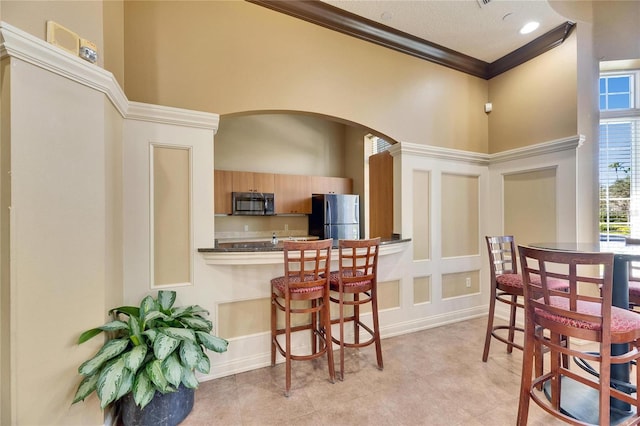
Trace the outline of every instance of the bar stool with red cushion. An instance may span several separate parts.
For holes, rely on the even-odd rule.
[[[327,354],[330,381],[334,383],[335,377],[331,331],[330,298],[328,274],[330,270],[332,239],[314,241],[284,241],[284,275],[271,280],[272,293],[271,300],[271,366],[276,364],[276,350],[285,357],[286,371],[285,396],[289,396],[291,385],[291,368],[292,360],[311,360]],[[311,348],[309,354],[292,354],[292,333],[309,330],[311,334]],[[292,326],[292,315],[308,316],[311,320],[301,325]],[[278,328],[277,311],[284,312],[284,328]],[[278,336],[285,334],[284,346]]]
[[[331,320],[335,324],[339,324],[340,334],[339,339],[334,338],[334,342],[340,344],[340,378],[344,381],[344,348],[359,348],[375,344],[378,369],[383,370],[383,364],[378,315],[377,270],[380,238],[359,240],[339,240],[339,271],[332,271],[330,277],[330,289],[338,294],[331,297],[331,301],[338,304],[339,310],[339,318]],[[360,306],[370,303],[372,318],[371,327],[364,323],[361,318]],[[346,322],[352,322],[354,327],[352,341],[346,342],[344,328]],[[360,329],[366,331],[369,338],[365,341],[360,341]],[[345,313],[345,307],[351,307],[353,312]],[[352,294],[350,298],[344,298],[348,294]]]
[[[507,352],[511,353],[513,348],[523,349],[522,345],[515,342],[515,331],[524,332],[524,329],[516,324],[517,308],[524,308],[523,304],[517,300],[523,296],[523,287],[522,276],[518,272],[515,240],[511,234],[504,236],[485,236],[489,255],[491,292],[488,319],[482,361],[487,362],[492,337],[507,344]],[[510,307],[509,324],[494,325],[496,302],[504,303]],[[557,290],[568,289],[567,283],[557,280],[551,281]],[[500,330],[508,330],[506,338]]]
[[[610,423],[610,397],[635,406],[635,413],[625,420],[625,424],[636,424],[639,420],[640,405],[637,398],[611,386],[611,364],[624,364],[640,358],[640,315],[623,308],[612,306],[613,271],[614,254],[610,253],[593,253],[547,250],[518,246],[523,273],[525,314],[525,341],[517,425],[527,425],[530,399],[555,417],[574,424],[579,424],[576,419],[567,415],[569,400],[589,393],[577,391],[573,383],[597,391],[597,401],[584,403],[592,410],[594,402],[598,407],[598,424],[605,425]],[[562,354],[597,363],[598,369],[593,377],[571,371],[558,360]],[[535,347],[539,345],[548,348],[551,353],[550,371],[532,374]],[[561,335],[599,344],[597,353],[587,345],[567,347],[561,344]],[[570,283],[567,291],[558,291],[549,285],[549,279],[559,279]],[[626,353],[619,355],[611,355],[611,344],[628,344]],[[541,328],[549,332],[550,338],[544,338],[536,331]],[[543,386],[550,399],[534,389]],[[636,382],[640,383],[640,370],[636,369]]]

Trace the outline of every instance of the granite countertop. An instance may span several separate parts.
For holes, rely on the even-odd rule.
[[[266,252],[283,251],[284,240],[279,240],[277,244],[273,244],[269,241],[262,241],[226,242],[218,243],[215,247],[209,248],[199,248],[198,252],[204,253],[217,252],[221,253],[230,252]],[[380,245],[386,245],[412,241],[411,239],[391,238],[382,238]],[[304,240],[296,238],[299,241]]]

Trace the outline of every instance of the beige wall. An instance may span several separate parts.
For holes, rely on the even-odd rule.
[[[575,31],[562,45],[530,61],[492,79],[489,83],[489,100],[494,106],[489,118],[490,153],[494,153],[564,138],[577,134],[577,83],[576,38]]]
[[[296,114],[254,114],[251,115],[221,118],[214,145],[214,165],[216,169],[291,174],[343,177],[345,172],[346,154],[344,128],[343,124],[321,118]]]
[[[636,1],[616,0],[592,1],[593,5],[595,48],[595,57],[601,60],[619,60],[640,58],[640,25],[640,2]]]
[[[124,5],[122,0],[107,0],[103,2],[103,15],[104,41],[99,53],[103,60],[103,64],[104,68],[112,73],[121,87],[124,87]]]
[[[0,284],[0,423],[9,423],[13,398],[11,391],[11,348],[9,338],[11,330],[10,326],[11,322],[11,293],[9,283],[10,260],[9,251],[10,244],[9,231],[9,206],[11,202],[10,197],[10,181],[5,174],[0,174]],[[5,142],[9,140],[10,134],[10,62],[7,58],[0,62],[0,170],[8,170],[10,166],[10,144]]]
[[[369,43],[242,1],[168,2],[125,2],[125,91],[131,100],[226,114],[253,111],[305,111],[334,117],[370,128],[394,140],[484,152],[488,151],[488,119],[482,108],[488,97],[488,83],[483,80]]]
[[[3,133],[3,144],[11,143],[11,277],[3,283],[3,292],[9,285],[10,299],[11,336],[3,336],[3,345],[8,344],[12,353],[10,369],[11,413],[3,411],[2,424],[44,425],[49,424],[85,425],[102,423],[102,415],[94,397],[79,405],[69,406],[78,381],[77,369],[82,361],[89,358],[99,347],[99,339],[77,347],[76,340],[82,331],[103,323],[107,309],[106,302],[115,298],[123,276],[118,275],[121,250],[116,244],[120,238],[108,236],[110,231],[121,235],[118,216],[112,217],[112,211],[121,211],[118,192],[106,178],[118,170],[122,158],[117,156],[118,146],[112,138],[118,136],[118,125],[113,122],[114,111],[108,110],[101,93],[22,61],[11,60],[10,98],[11,120],[8,139]],[[55,324],[55,331],[43,332],[48,324]],[[68,123],[83,123],[83,132]],[[40,336],[35,340],[24,336]]]
[[[104,45],[103,36],[103,1],[32,1],[10,0],[0,0],[2,16],[2,20],[41,39],[46,41],[46,21],[52,20],[74,32],[81,37],[89,40],[96,44],[99,51],[98,66],[103,66],[104,62],[101,53]],[[110,6],[111,11],[115,6]],[[121,0],[116,0],[119,4]]]

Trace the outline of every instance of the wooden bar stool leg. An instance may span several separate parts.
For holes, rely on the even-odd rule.
[[[373,325],[374,337],[376,349],[376,356],[379,370],[383,370],[383,363],[381,345],[380,337],[379,322],[378,308],[377,297],[377,287],[372,290],[372,311]]]
[[[344,292],[341,287],[339,294],[339,316],[340,338],[340,346],[339,350],[340,354],[340,380],[343,381],[344,379],[344,344],[345,340],[344,331]]]
[[[518,295],[512,295],[511,298],[510,314],[508,338],[509,342],[513,342],[515,337],[516,317],[517,299]],[[513,344],[508,344],[507,349],[507,353],[512,353],[513,348]]]
[[[484,362],[486,362],[488,358],[492,336],[496,300],[493,295],[490,300],[489,310],[487,323],[487,327],[485,337],[485,341],[482,360]],[[493,289],[493,293],[495,293],[495,289]]]

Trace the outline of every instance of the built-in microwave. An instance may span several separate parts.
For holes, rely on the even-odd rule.
[[[273,193],[243,192],[232,192],[232,215],[275,215],[274,195]]]

